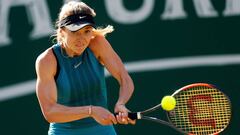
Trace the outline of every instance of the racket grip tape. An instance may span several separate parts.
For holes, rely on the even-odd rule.
[[[128,116],[131,120],[135,120],[138,119],[138,113],[134,112],[130,112],[129,111]],[[113,114],[115,115],[115,117],[119,114],[117,113]]]

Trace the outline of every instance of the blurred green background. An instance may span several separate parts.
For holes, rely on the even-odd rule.
[[[96,21],[99,26],[106,26],[110,24],[114,26],[115,30],[112,34],[108,35],[107,38],[121,58],[135,83],[135,91],[133,96],[127,105],[132,111],[138,111],[146,109],[160,102],[161,98],[165,95],[169,95],[177,89],[190,83],[201,82],[209,83],[217,85],[228,96],[232,103],[232,118],[230,124],[222,134],[231,135],[238,134],[239,123],[240,119],[239,103],[240,93],[239,75],[240,69],[240,26],[240,0],[130,0],[83,0],[96,10]],[[1,63],[0,70],[0,118],[1,122],[0,131],[0,135],[13,135],[17,134],[32,135],[47,135],[48,124],[43,117],[35,94],[35,81],[36,77],[34,65],[36,57],[47,48],[53,45],[50,35],[53,34],[54,24],[61,6],[64,1],[56,0],[16,0],[12,1],[6,0],[0,0],[0,59]],[[179,133],[166,126],[144,121],[137,121],[136,126],[126,125],[117,125],[116,129],[119,135],[137,134],[141,135],[148,134],[154,135],[159,134],[175,135]],[[118,83],[111,76],[107,77],[109,104],[110,111],[113,111],[113,107],[118,97]],[[166,119],[164,111],[156,114],[163,119]]]

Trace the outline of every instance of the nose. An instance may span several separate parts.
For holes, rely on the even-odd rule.
[[[84,36],[83,35],[82,41],[85,46],[87,43],[87,38]]]

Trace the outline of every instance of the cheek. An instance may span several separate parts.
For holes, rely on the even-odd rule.
[[[66,38],[68,42],[71,42],[77,39],[77,36],[73,35],[68,35]]]
[[[76,44],[73,42],[75,42],[74,38],[70,36],[69,36],[65,38],[65,42],[67,43],[67,46],[71,48],[72,46],[72,45]]]
[[[65,38],[66,42],[69,44],[71,42],[71,38],[69,36]]]

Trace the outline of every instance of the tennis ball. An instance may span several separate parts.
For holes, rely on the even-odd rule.
[[[161,105],[164,110],[169,111],[173,110],[174,109],[176,105],[176,101],[174,97],[172,96],[164,96],[161,101]]]

